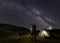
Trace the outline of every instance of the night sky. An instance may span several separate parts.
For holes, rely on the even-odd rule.
[[[51,22],[54,23],[55,25],[60,26],[60,0],[0,0],[0,23],[6,23],[6,24],[10,24],[15,26],[23,26],[24,27],[30,28],[30,24],[32,24],[32,23],[36,23],[38,31],[39,29],[46,28],[50,25],[44,19],[48,19],[49,20],[49,22]],[[60,27],[57,27],[60,28]],[[48,18],[49,18],[49,19]]]

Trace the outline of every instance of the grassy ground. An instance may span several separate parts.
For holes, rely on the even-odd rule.
[[[6,31],[8,32],[4,31],[0,31],[0,43],[60,43],[60,40],[55,40],[49,39],[51,40],[45,40],[38,36],[36,38],[37,40],[36,41],[32,41],[30,37],[29,38],[29,34],[21,35],[18,34],[14,32]]]

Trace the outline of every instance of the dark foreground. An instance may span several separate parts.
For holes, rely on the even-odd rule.
[[[60,40],[42,40],[32,41],[28,39],[20,39],[16,40],[18,39],[11,40],[5,39],[7,40],[1,40],[0,38],[0,43],[60,43]]]
[[[32,41],[30,37],[29,38],[29,34],[24,35],[20,35],[14,32],[9,31],[11,32],[7,31],[7,33],[5,32],[1,32],[0,30],[0,43],[60,43],[60,40],[47,39],[46,40],[39,37],[40,36],[35,37],[38,39],[36,41]]]

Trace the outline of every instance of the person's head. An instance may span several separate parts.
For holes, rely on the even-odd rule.
[[[33,24],[31,24],[31,27],[33,27]]]
[[[34,23],[33,26],[36,30],[36,23]]]
[[[34,28],[36,28],[36,23],[30,25]]]
[[[33,25],[32,23],[31,25]]]

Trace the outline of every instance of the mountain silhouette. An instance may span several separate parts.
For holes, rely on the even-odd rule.
[[[23,27],[16,26],[8,24],[0,23],[0,31],[2,29],[6,31],[6,30],[15,32],[21,34],[29,33],[29,30],[27,28]]]

